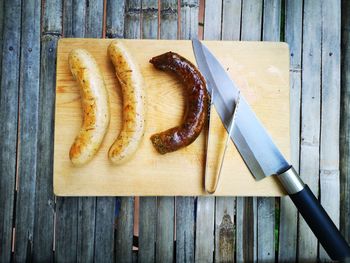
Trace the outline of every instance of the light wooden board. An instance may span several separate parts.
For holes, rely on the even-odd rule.
[[[191,41],[159,40],[123,40],[140,67],[144,78],[147,95],[147,122],[145,136],[137,152],[131,161],[121,166],[112,166],[107,157],[107,152],[120,130],[122,118],[120,89],[114,74],[113,66],[107,56],[106,50],[112,40],[80,39],[61,39],[58,44],[54,159],[54,191],[57,196],[79,196],[90,195],[105,196],[116,195],[121,196],[146,195],[206,195],[203,186],[205,148],[205,132],[191,145],[174,153],[159,155],[154,149],[149,139],[151,134],[167,129],[180,123],[183,116],[185,104],[182,85],[174,75],[156,70],[149,62],[150,58],[170,50],[177,52],[195,63]],[[288,46],[283,43],[233,42],[206,41],[205,43],[217,57],[240,87],[242,92],[285,156],[289,159],[289,65]],[[102,70],[110,97],[112,118],[109,129],[99,152],[89,164],[79,168],[73,167],[68,156],[69,149],[82,124],[82,113],[79,95],[79,88],[70,73],[67,60],[69,52],[76,47],[87,49],[96,59]],[[244,196],[279,196],[284,194],[276,180],[272,177],[256,182],[249,172],[232,142],[230,143],[216,195],[225,196],[239,195]],[[216,118],[213,138],[219,142],[216,151],[220,152],[223,146],[225,131],[218,117],[214,116]],[[214,176],[218,160],[209,160],[210,176]]]

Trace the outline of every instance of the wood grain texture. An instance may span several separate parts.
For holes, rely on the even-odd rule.
[[[301,119],[300,173],[300,175],[305,183],[309,186],[317,198],[319,194],[319,164],[320,120],[321,92],[321,21],[319,17],[321,13],[321,2],[305,0],[303,14],[303,26],[302,69],[303,67],[302,76]],[[317,257],[317,240],[303,218],[299,216],[298,256],[300,261],[307,260],[312,260],[316,261]]]
[[[158,1],[156,0],[142,0],[142,38],[146,39],[149,38],[157,38],[158,34]]]
[[[242,197],[237,197],[236,204],[236,262],[252,262],[257,261],[257,219],[257,198],[249,197],[244,198]]]
[[[106,21],[106,34],[107,38],[123,38],[124,36],[124,18],[125,4],[125,0],[107,0],[107,5],[106,10],[107,8]]]
[[[350,2],[346,1],[342,1],[341,12],[342,21],[341,26],[342,26],[341,31],[342,37],[341,41],[342,61],[341,68],[342,66],[341,75],[341,99],[340,122],[340,201],[340,229],[346,240],[350,243],[350,73],[350,27],[348,26],[350,21]]]
[[[235,221],[234,223],[235,215],[235,198],[225,197],[217,197],[215,207],[215,262],[234,262],[235,260]]]
[[[125,21],[124,34],[125,38],[133,39],[138,38],[140,38],[141,34],[141,0],[126,0],[125,5]]]
[[[142,262],[148,263],[155,262],[156,233],[157,217],[157,197],[140,197],[139,219],[140,217],[139,226],[139,239],[138,262]]]
[[[77,198],[66,197],[62,198],[58,197],[56,201],[56,215],[55,238],[55,262],[75,262],[77,259],[77,247],[76,245],[78,241],[77,228],[78,220],[77,213],[78,209],[78,205]]]
[[[204,39],[209,40],[217,40],[221,39],[221,26],[222,20],[221,22],[222,14],[222,0],[213,0],[211,1],[206,1],[205,4],[204,25]]]
[[[37,163],[38,109],[40,77],[40,36],[41,2],[38,0],[34,1],[26,1],[22,4],[21,35],[21,47],[19,99],[19,131],[18,156],[18,188],[16,202],[16,215],[15,226],[16,230],[15,239],[15,261],[20,262],[31,260],[33,247],[34,221]]]
[[[112,166],[106,157],[110,143],[118,132],[121,118],[117,117],[111,119],[110,127],[100,150],[92,161],[87,165],[76,169],[70,163],[67,152],[80,126],[81,116],[79,100],[79,90],[68,69],[67,60],[64,59],[73,47],[84,47],[95,56],[104,74],[111,101],[111,112],[120,113],[120,96],[118,84],[114,76],[114,70],[104,51],[112,40],[93,40],[61,39],[58,48],[56,111],[56,130],[60,130],[55,135],[55,165],[54,188],[56,194],[61,195],[175,195],[203,195],[202,182],[205,138],[204,133],[190,146],[176,152],[161,156],[154,149],[149,139],[150,135],[158,131],[164,130],[177,124],[182,118],[184,103],[182,95],[182,85],[173,75],[155,70],[149,62],[149,58],[169,50],[170,44],[173,51],[180,53],[194,62],[191,41],[149,40],[123,40],[139,65],[144,78],[148,97],[147,109],[149,121],[147,122],[145,135],[140,147],[132,160],[122,166]],[[242,92],[250,103],[260,119],[284,154],[288,157],[289,141],[285,134],[289,134],[288,75],[287,47],[281,43],[219,42],[208,41],[206,44],[229,70],[230,76],[235,76],[240,85]],[[260,182],[254,180],[231,142],[227,151],[227,157],[232,161],[225,163],[216,195],[282,195],[280,187],[272,176]],[[214,126],[215,135],[220,136],[225,131],[219,119]],[[260,58],[258,62],[245,58],[249,55]],[[231,177],[232,171],[238,172],[235,177]],[[215,163],[208,169],[215,169]],[[72,128],[61,129],[65,126]]]
[[[263,1],[257,0],[244,0],[246,1],[242,1],[242,16],[241,35],[241,39],[247,41],[254,41],[259,40],[261,39],[262,27],[262,19],[263,5]]]
[[[2,65],[7,65],[2,67],[1,81],[0,106],[0,121],[4,124],[0,126],[0,146],[2,150],[0,152],[0,182],[0,231],[0,262],[10,262],[11,258],[12,235],[13,225],[14,200],[15,194],[16,169],[17,139],[18,111],[18,96],[20,55],[21,23],[21,1],[15,1],[5,1],[4,6],[3,44],[2,57]]]
[[[119,211],[116,217],[116,225],[115,248],[115,258],[116,262],[129,263],[133,262],[133,255],[132,251],[133,241],[133,226],[134,198],[126,197],[122,197],[117,199],[117,206],[120,206]]]
[[[215,201],[215,197],[198,197],[197,203],[196,220],[196,237],[195,242],[196,246],[195,247],[195,262],[213,262],[214,254],[214,221]]]
[[[263,15],[263,22],[262,37],[263,41],[280,41],[281,23],[281,11],[282,13],[281,4],[281,0],[264,0]]]
[[[240,40],[241,22],[241,15],[242,11],[241,7],[242,5],[242,1],[240,0],[223,0],[222,7],[222,31],[221,36],[223,40]]]
[[[290,119],[291,133],[290,137],[291,145],[291,163],[298,172],[299,170],[300,124],[301,90],[301,68],[302,46],[302,33],[303,1],[299,0],[297,1],[287,1],[285,9],[285,41],[289,44],[290,54],[290,107],[291,115]],[[298,212],[295,206],[289,197],[283,197],[280,201],[280,212],[279,237],[278,260],[282,262],[292,262],[296,261]]]
[[[62,20],[63,12],[62,14],[63,8],[62,10],[64,1],[47,1],[42,4],[43,9],[41,27],[42,25],[42,31],[45,35],[49,33],[61,35],[62,33]]]
[[[183,263],[194,262],[195,250],[195,216],[196,214],[195,209],[196,197],[191,196],[189,197],[175,197],[176,215],[175,221],[176,229],[176,250],[175,254],[176,258],[176,262]],[[192,23],[190,18],[194,19],[196,16],[198,18],[198,5],[193,7],[185,6],[183,2],[180,8],[180,14],[178,14],[180,20],[180,27],[187,29],[181,32],[181,28],[179,28],[180,33],[179,38],[184,39],[189,39],[197,37],[195,32],[198,32],[198,23]],[[187,18],[183,20],[181,16],[183,13],[187,13]]]
[[[82,197],[78,199],[78,203],[77,226],[78,226],[77,233],[77,257],[76,261],[81,263],[86,262],[93,262],[94,258],[94,251],[95,229],[95,225],[96,221],[95,217],[96,213],[96,197]]]
[[[177,197],[176,200],[176,262],[182,263],[183,262],[194,262],[195,250],[195,197]]]
[[[322,1],[322,37],[321,80],[322,85],[321,89],[321,123],[320,146],[320,202],[338,228],[339,227],[340,203],[339,158],[339,149],[340,95],[340,56],[341,12],[341,4],[340,0]],[[326,252],[320,244],[319,247],[319,261],[330,262],[331,260]],[[328,21],[334,21],[331,23]]]
[[[180,38],[183,39],[189,39],[198,38],[198,18],[199,4],[199,0],[181,0],[180,3],[180,8],[181,12],[180,17],[180,26],[181,24],[180,33]]]
[[[56,61],[57,42],[62,31],[62,3],[52,2],[47,2],[44,7],[43,14],[43,28],[48,31],[42,32],[41,43],[41,64],[40,83],[39,100],[38,123],[38,142],[36,190],[35,201],[35,215],[33,245],[33,262],[52,262],[54,258],[53,254],[55,201],[53,193],[53,149],[54,117],[55,86],[56,64],[51,62]]]
[[[95,233],[94,256],[94,262],[114,262],[114,223],[115,205],[116,201],[115,198],[105,197],[100,197],[96,199],[96,217]]]
[[[175,216],[174,197],[161,197],[157,199],[157,222],[156,241],[156,262],[172,262],[174,255],[174,224]]]
[[[178,36],[178,0],[166,0],[164,1],[160,1],[161,8],[160,13],[160,38],[163,39],[176,39]]]
[[[3,28],[4,22],[4,0],[0,0],[0,84],[1,82],[2,67],[2,63],[3,45],[3,32],[4,26]],[[1,88],[0,90],[0,98],[1,96]]]

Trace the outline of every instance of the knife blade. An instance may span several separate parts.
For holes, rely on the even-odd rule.
[[[239,106],[236,110],[236,119],[231,138],[245,163],[256,180],[262,179],[268,176],[275,175],[283,186],[313,232],[329,255],[334,260],[338,260],[350,258],[350,247],[342,236],[339,231],[317,199],[309,188],[301,179],[295,170],[284,157],[241,93]],[[207,81],[207,88],[209,92],[214,91],[213,103],[227,131],[229,126],[232,109],[229,105],[233,105],[237,98],[240,89],[228,75],[226,71],[207,47],[198,40],[193,40],[192,43],[196,61],[199,69]]]
[[[281,171],[287,170],[290,166],[276,146],[251,109],[243,95],[241,95],[240,103],[235,122],[236,124],[232,133],[231,138],[239,151],[244,161],[254,177],[258,180]],[[216,109],[226,129],[228,130],[231,116],[232,116],[232,107],[237,99],[239,90],[237,86],[226,73],[226,71],[208,49],[197,40],[193,40],[193,46],[195,55],[199,69],[204,75],[206,79],[209,93],[213,88],[216,95],[213,100]]]

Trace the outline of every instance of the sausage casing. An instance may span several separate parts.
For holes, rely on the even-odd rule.
[[[175,53],[171,52],[168,52],[151,59],[150,61],[157,69],[170,71],[176,74],[182,81],[185,87],[187,110],[183,121],[181,125],[153,135],[150,138],[156,150],[162,154],[175,151],[191,144],[199,135],[205,123],[208,112],[208,95],[206,87],[206,83],[204,78],[199,71],[190,61]]]
[[[136,151],[143,137],[145,128],[145,96],[143,80],[142,76],[137,64],[135,63],[122,42],[117,40],[112,42],[108,48],[108,53],[111,60],[115,67],[117,79],[118,79],[121,86],[123,99],[123,122],[121,130],[117,138],[109,151],[109,159],[115,164],[121,164],[129,160]]]
[[[83,49],[75,49],[70,52],[68,59],[69,64],[72,74],[77,81],[80,87],[81,103],[83,111],[83,123],[79,133],[70,149],[69,155],[72,163],[77,166],[82,165],[90,161],[99,149],[108,128],[110,119],[108,94],[106,88],[102,73],[93,56],[87,51]]]

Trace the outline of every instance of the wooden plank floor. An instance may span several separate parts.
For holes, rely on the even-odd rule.
[[[56,45],[60,37],[184,39],[200,39],[264,41],[286,41],[290,46],[291,156],[291,162],[319,199],[347,239],[350,242],[350,99],[350,3],[345,0],[212,0],[84,0],[80,1],[70,0],[55,1],[41,0],[0,0],[0,160],[0,262],[207,262],[260,262],[331,261],[288,198],[176,197],[55,198],[52,191],[52,168]]]

